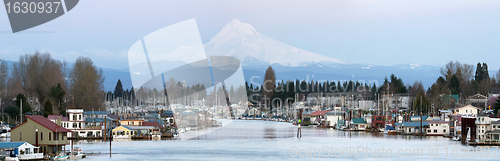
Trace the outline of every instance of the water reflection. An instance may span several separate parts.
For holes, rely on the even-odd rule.
[[[447,138],[435,136],[431,137],[396,135],[386,135],[382,133],[336,131],[338,130],[312,127],[302,127],[302,138],[296,138],[297,127],[288,123],[246,120],[232,120],[223,127],[202,129],[182,133],[179,140],[141,141],[131,141],[113,142],[113,157],[106,155],[96,155],[90,156],[85,160],[205,160],[307,160],[311,158],[293,157],[292,148],[316,150],[321,153],[324,147],[334,150],[342,150],[352,148],[361,148],[375,150],[383,148],[392,150],[393,155],[389,157],[380,157],[386,160],[427,160],[431,159],[474,160],[498,160],[493,157],[477,157],[471,156],[457,157],[451,156],[451,149],[455,147],[465,147],[458,142],[454,142]],[[85,150],[108,152],[109,148],[108,143],[96,142],[89,142],[76,145]],[[397,151],[406,149],[413,150],[413,149],[422,150],[422,155],[415,157],[398,156]],[[371,152],[361,152],[356,156],[339,157],[343,159],[372,160]],[[440,148],[437,156],[430,156],[430,149],[436,147]],[[498,157],[500,150],[492,148],[488,150],[492,155],[495,151]],[[325,157],[317,154],[312,158],[321,158]],[[447,153],[443,148],[449,148]],[[467,151],[457,151],[463,154]]]

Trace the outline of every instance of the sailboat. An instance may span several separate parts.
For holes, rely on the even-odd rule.
[[[470,132],[470,128],[466,128],[468,129],[467,136],[466,140],[467,138],[467,140],[465,141],[470,142],[471,138],[470,134],[471,136]]]
[[[0,138],[10,138],[11,133],[9,132],[11,129],[8,124],[3,124],[3,122],[0,126]]]

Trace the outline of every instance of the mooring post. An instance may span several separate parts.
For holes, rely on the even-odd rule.
[[[297,138],[301,138],[301,126],[299,122],[298,127],[297,134]]]
[[[111,130],[110,133],[109,138],[110,136],[109,140],[110,144],[110,158],[111,156],[111,152],[112,154],[111,150],[111,146],[112,138]]]

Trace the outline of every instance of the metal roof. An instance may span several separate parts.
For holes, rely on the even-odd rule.
[[[420,127],[420,124],[421,122],[404,122],[403,125],[405,127]],[[422,126],[428,126],[429,124],[429,122],[423,122],[422,121]]]
[[[321,116],[326,115],[324,114],[331,112],[329,111],[316,111],[312,113],[309,115],[314,116]]]
[[[46,118],[40,115],[25,115],[27,118],[41,125],[54,132],[73,132],[70,130],[65,128],[58,125]],[[27,121],[22,124],[15,127],[10,130],[11,131],[15,129],[20,126],[23,126]]]
[[[346,113],[347,112],[341,111],[331,111],[333,112],[329,112],[324,115],[342,115]]]
[[[367,122],[362,118],[352,118],[353,125],[354,124],[366,124]]]
[[[9,148],[17,148],[24,144],[24,143],[28,143],[26,142],[0,142],[0,149]]]
[[[134,131],[134,130],[127,126],[123,125],[120,125],[123,127],[129,130]]]
[[[92,114],[99,115],[107,115],[107,111],[84,111],[84,115]]]

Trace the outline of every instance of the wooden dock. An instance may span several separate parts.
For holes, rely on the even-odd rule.
[[[466,143],[467,145],[472,146],[500,146],[500,142],[470,142]]]

